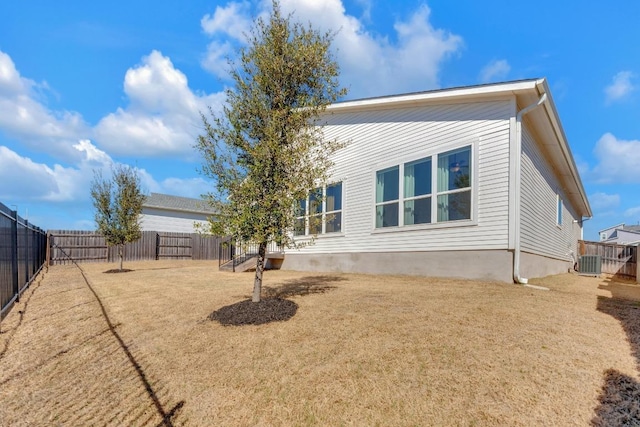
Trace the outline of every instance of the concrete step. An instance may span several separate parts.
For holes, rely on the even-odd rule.
[[[265,269],[280,269],[281,266],[284,259],[284,253],[278,252],[274,252],[272,253],[267,253],[265,257]],[[243,262],[235,266],[235,272],[255,271],[256,266],[256,262],[257,255],[253,255]],[[233,266],[231,262],[229,262],[219,267],[219,270],[224,271],[233,271]]]

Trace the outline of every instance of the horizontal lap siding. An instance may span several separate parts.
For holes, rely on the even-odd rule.
[[[194,223],[198,223],[205,226],[209,223],[206,220],[206,215],[186,212],[168,211],[157,209],[145,208],[140,217],[140,222],[142,230],[155,231],[159,231],[186,233],[193,233],[197,231],[194,227]]]
[[[522,250],[546,256],[567,260],[571,259],[571,250],[575,254],[577,250],[577,242],[580,237],[580,226],[573,222],[578,216],[570,205],[555,172],[551,167],[535,140],[535,136],[531,133],[526,123],[523,123],[522,154],[521,231],[521,246]],[[563,198],[562,226],[557,227],[557,192]]]
[[[335,155],[334,179],[343,181],[343,236],[330,237],[320,236],[314,244],[301,250],[303,253],[412,251],[492,249],[506,249],[508,244],[508,176],[509,154],[509,118],[512,112],[509,100],[483,103],[458,104],[353,113],[332,113],[324,130],[326,137],[350,142],[348,146]],[[374,207],[375,171],[444,151],[449,144],[473,143],[478,151],[477,194],[477,225],[469,226],[419,229],[403,227],[393,232],[374,232]]]

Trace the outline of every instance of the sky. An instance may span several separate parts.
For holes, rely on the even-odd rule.
[[[202,130],[200,112],[219,111],[225,100],[224,90],[232,85],[228,75],[228,59],[234,60],[255,17],[268,12],[271,1],[226,1],[112,0],[108,2],[31,0],[0,2],[0,201],[42,229],[95,229],[89,187],[95,170],[109,171],[114,163],[137,167],[145,190],[195,198],[212,188],[212,183],[199,172],[202,160],[194,145]],[[586,240],[598,240],[598,231],[614,224],[640,224],[640,1],[628,0],[610,2],[541,0],[534,2],[451,0],[412,1],[392,0],[281,0],[282,9],[318,29],[337,32],[332,46],[341,69],[340,82],[350,91],[344,100],[512,80],[546,77],[594,214],[584,225]]]

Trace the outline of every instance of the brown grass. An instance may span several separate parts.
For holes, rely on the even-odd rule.
[[[238,327],[224,326],[207,319],[211,312],[249,297],[253,278],[250,274],[220,273],[212,262],[152,262],[127,263],[133,271],[126,274],[104,274],[109,264],[84,264],[89,287],[75,266],[53,266],[30,289],[2,323],[0,337],[0,424],[5,425],[320,425],[605,425],[615,422],[639,425],[632,400],[640,396],[640,285],[566,274],[534,281],[552,290],[544,291],[498,283],[396,276],[341,275],[274,271],[265,272],[266,295],[289,298],[299,306],[296,315],[288,321]]]

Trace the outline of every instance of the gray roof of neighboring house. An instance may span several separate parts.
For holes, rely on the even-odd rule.
[[[623,228],[624,231],[639,232],[640,232],[640,225],[624,225]]]
[[[152,193],[146,197],[143,207],[164,209],[178,211],[190,212],[208,214],[213,214],[218,213],[211,206],[201,199],[190,198],[163,194],[159,193]]]

